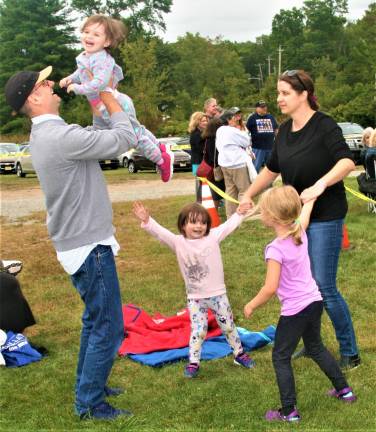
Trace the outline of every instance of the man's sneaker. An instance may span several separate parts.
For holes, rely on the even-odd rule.
[[[6,272],[15,276],[22,270],[23,264],[21,261],[15,260],[3,261],[5,260],[0,260],[0,271],[5,272]]]
[[[247,353],[243,352],[244,353],[240,354],[234,358],[234,363],[237,365],[239,365],[249,369],[254,367],[255,365],[255,364],[254,360],[250,357],[249,357]]]
[[[80,420],[95,419],[111,420],[121,416],[130,416],[134,415],[128,410],[119,409],[115,408],[106,402],[99,403],[100,404],[84,413],[80,414]]]
[[[196,363],[189,363],[185,368],[184,372],[184,376],[188,378],[194,378],[198,375],[199,369],[199,365]]]
[[[120,395],[121,394],[122,394],[126,391],[122,388],[118,387],[113,387],[105,386],[104,389],[105,396],[108,397],[115,396],[115,397]]]
[[[272,421],[293,422],[299,422],[301,419],[300,415],[297,409],[295,408],[291,413],[286,416],[282,414],[282,410],[281,409],[275,410],[270,410],[266,412],[265,419],[268,421]]]
[[[352,403],[356,401],[357,399],[356,395],[353,392],[351,387],[347,387],[339,391],[335,390],[337,389],[332,389],[328,391],[328,395],[332,397],[335,397],[340,400],[347,403]]]
[[[361,360],[359,356],[360,355],[351,356],[347,356],[341,355],[341,358],[339,363],[341,370],[345,371],[355,369],[360,366]]]
[[[166,148],[165,144],[160,144],[160,149],[162,156],[163,162],[161,165],[157,165],[157,167],[161,174],[161,178],[163,182],[167,182],[172,178],[173,174],[174,155],[173,152]]]

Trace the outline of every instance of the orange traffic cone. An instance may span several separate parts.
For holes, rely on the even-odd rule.
[[[350,242],[349,240],[348,231],[346,226],[344,223],[343,228],[343,232],[342,245],[342,249],[346,250],[351,248]]]
[[[213,201],[209,185],[204,181],[202,183],[202,204],[207,210],[210,216],[211,220],[211,227],[213,228],[219,226],[221,222]]]

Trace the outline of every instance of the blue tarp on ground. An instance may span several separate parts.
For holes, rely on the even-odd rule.
[[[184,359],[188,359],[189,351],[188,347],[159,351],[146,354],[134,354],[128,355],[131,359],[142,364],[154,367],[159,367],[169,363],[178,361]],[[244,348],[247,351],[251,351],[269,344],[274,341],[276,327],[272,325],[260,332],[254,332],[238,327],[239,335]],[[232,349],[227,342],[224,336],[219,336],[205,340],[203,344],[201,358],[203,360],[209,360],[224,357],[232,353]]]

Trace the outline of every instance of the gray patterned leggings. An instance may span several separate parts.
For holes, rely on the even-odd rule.
[[[191,325],[191,331],[189,347],[189,363],[200,363],[201,348],[207,334],[208,326],[208,309],[211,309],[221,330],[227,341],[232,348],[235,357],[244,351],[236,328],[234,322],[231,308],[226,294],[222,295],[200,299],[188,299],[188,307],[190,315]]]

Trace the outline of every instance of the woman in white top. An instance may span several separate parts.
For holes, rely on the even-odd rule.
[[[227,110],[221,117],[225,124],[218,129],[216,135],[216,146],[218,150],[218,163],[222,168],[225,183],[226,193],[235,199],[240,200],[245,192],[251,184],[248,171],[247,162],[249,158],[246,150],[250,145],[250,140],[246,131],[243,131],[238,128],[238,120],[232,110]],[[226,213],[227,219],[236,211],[237,205],[229,201],[226,201]]]

